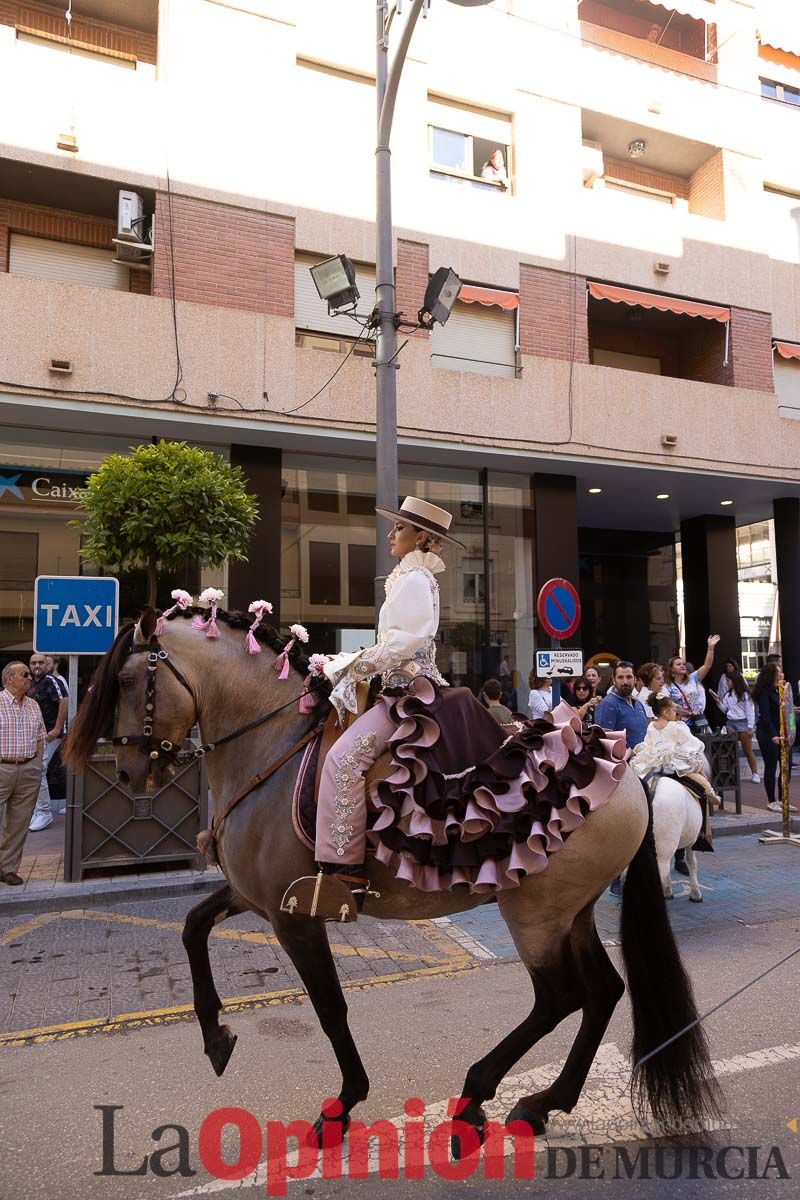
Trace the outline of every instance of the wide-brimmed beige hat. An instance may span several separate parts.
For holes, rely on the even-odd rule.
[[[407,496],[397,512],[376,507],[376,512],[390,519],[405,521],[434,535],[457,545],[465,549],[464,544],[449,533],[453,515],[440,507],[412,496]]]

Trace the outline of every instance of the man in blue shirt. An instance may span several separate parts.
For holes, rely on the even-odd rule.
[[[641,702],[632,698],[635,682],[633,665],[626,661],[619,661],[614,668],[613,681],[613,689],[604,697],[595,710],[594,723],[608,730],[625,731],[627,747],[632,749],[645,739],[649,719]]]
[[[621,660],[615,665],[613,676],[613,687],[596,707],[594,715],[594,724],[608,730],[625,731],[627,748],[632,749],[644,740],[649,722],[644,707],[641,702],[632,698],[635,682],[635,677],[632,663]],[[621,896],[621,877],[617,877],[611,884],[610,891],[616,897]]]

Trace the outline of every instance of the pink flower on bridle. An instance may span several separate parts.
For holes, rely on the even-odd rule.
[[[208,587],[199,596],[200,603],[206,603],[210,605],[210,614],[204,621],[199,615],[195,617],[192,623],[194,628],[204,631],[208,638],[217,638],[219,634],[216,622],[218,604],[225,593],[220,589]]]
[[[164,632],[166,619],[172,616],[177,611],[183,611],[192,604],[192,596],[187,592],[181,589],[176,589],[171,592],[171,597],[175,602],[175,604],[159,616],[156,624],[155,635],[157,637],[161,636]]]
[[[318,702],[318,696],[312,691],[314,679],[322,679],[327,659],[325,655],[315,654],[309,658],[309,672],[304,681],[304,692],[299,701],[298,710],[302,715],[313,711]]]
[[[279,672],[279,676],[282,681],[288,678],[290,666],[289,653],[298,641],[305,644],[309,641],[309,635],[305,627],[299,624],[295,624],[290,627],[290,639],[276,658],[273,665],[275,670]]]
[[[251,602],[248,608],[248,612],[255,614],[255,620],[248,631],[246,639],[246,648],[249,654],[254,655],[261,653],[261,648],[255,636],[255,632],[263,620],[264,616],[273,612],[273,607],[271,603],[263,599]]]

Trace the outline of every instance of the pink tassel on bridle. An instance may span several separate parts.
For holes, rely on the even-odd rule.
[[[302,714],[307,714],[314,710],[318,702],[318,695],[312,689],[314,681],[321,679],[324,673],[324,667],[327,660],[324,655],[314,654],[309,661],[309,672],[304,681],[304,693],[299,699],[298,711]]]
[[[193,619],[192,626],[197,629],[205,632],[208,638],[217,638],[219,634],[216,620],[218,605],[224,594],[222,590],[211,587],[204,590],[199,597],[200,603],[210,603],[210,616],[204,620],[198,615]]]
[[[261,653],[261,648],[255,636],[255,632],[261,623],[265,615],[272,613],[273,607],[270,602],[263,600],[258,600],[251,602],[248,608],[248,612],[255,614],[255,620],[248,631],[246,639],[246,649],[249,654],[254,655]]]
[[[289,675],[290,666],[289,653],[298,641],[308,643],[309,635],[305,627],[299,624],[295,624],[290,627],[290,639],[276,658],[273,665],[275,670],[279,672],[280,681],[285,681]]]
[[[155,630],[155,636],[160,637],[164,632],[166,619],[170,617],[177,611],[184,611],[192,602],[192,598],[189,593],[181,589],[176,589],[171,592],[171,598],[177,602],[158,617]]]

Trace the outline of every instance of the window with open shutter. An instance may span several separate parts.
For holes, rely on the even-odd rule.
[[[514,377],[516,372],[515,335],[516,337],[515,311],[505,311],[497,306],[486,307],[477,303],[465,304],[457,301],[446,324],[434,326],[431,332],[431,358],[433,366],[451,370],[466,371],[490,375]]]
[[[115,251],[63,242],[20,234],[11,232],[10,236],[9,255],[9,273],[124,291],[129,291],[129,268],[113,262]]]
[[[295,325],[298,330],[332,334],[338,337],[357,337],[361,327],[347,315],[329,315],[326,302],[320,299],[309,268],[321,261],[323,256],[302,255],[295,259]],[[356,263],[356,281],[360,296],[357,307],[359,317],[364,318],[370,314],[375,305],[375,267]]]

